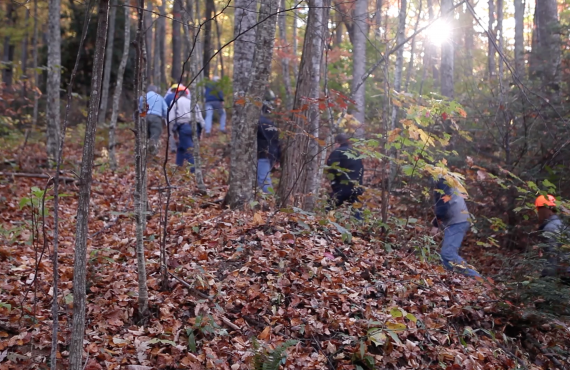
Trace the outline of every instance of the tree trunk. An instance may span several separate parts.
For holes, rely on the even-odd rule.
[[[443,42],[441,48],[441,94],[449,98],[454,98],[454,50],[453,41]],[[442,18],[444,22],[450,24],[453,30],[454,17],[453,16],[453,0],[442,0],[441,5]]]
[[[161,16],[159,19],[160,28],[159,26],[160,33],[159,31],[160,48],[159,52],[160,66],[160,83],[162,90],[167,89],[170,85],[167,79],[166,68],[166,4],[167,0],[163,0],[161,5],[159,9]]]
[[[557,4],[557,0],[537,0],[535,10],[531,65],[531,75],[541,81],[542,89],[551,99],[559,100],[560,84],[561,41],[560,36],[560,23],[558,19]]]
[[[204,78],[209,79],[210,77],[210,61],[212,54],[212,21],[209,21],[212,19],[214,10],[214,0],[205,0],[205,22],[204,26],[203,59],[203,74]]]
[[[503,0],[497,0],[497,30],[496,35],[498,42],[499,49],[501,53],[504,53],[504,49],[503,45],[504,41],[503,32]],[[504,64],[503,59],[499,56],[498,64],[499,68],[499,78],[500,94],[501,98],[504,91],[502,86],[504,75]]]
[[[261,112],[262,102],[269,78],[274,46],[277,16],[269,16],[277,12],[279,0],[265,0],[261,2],[255,40],[254,57],[250,66],[251,72],[243,69],[244,63],[238,59],[243,54],[236,43],[234,51],[234,67],[248,76],[248,80],[234,78],[234,94],[236,94],[236,80],[238,84],[237,96],[241,96],[245,99],[234,100],[234,114],[232,118],[232,136],[231,140],[232,148],[230,163],[229,188],[225,198],[224,203],[235,209],[244,207],[252,199],[253,183],[256,174],[257,156],[257,144],[256,139],[257,127]],[[239,31],[249,20],[249,9],[238,12],[237,5],[240,1],[236,1],[236,26]],[[247,4],[247,0],[245,6],[252,6]]]
[[[256,32],[257,27],[245,32],[245,31],[254,26],[256,22],[257,4],[257,0],[235,0],[235,7],[234,36],[237,38],[234,43],[233,89],[234,101],[234,109],[235,107],[235,101],[244,97],[246,89],[250,80],[253,71],[252,64],[255,50]],[[243,31],[245,34],[239,36]]]
[[[382,36],[381,35],[382,13],[383,1],[381,0],[376,0],[376,10],[374,18],[375,34],[378,37]],[[422,0],[420,0],[420,6],[421,8],[421,4]]]
[[[368,0],[355,0],[354,19],[353,60],[353,75],[351,92],[355,103],[355,110],[353,114],[355,118],[361,124],[365,124],[365,96],[366,84],[361,82],[366,72],[366,50],[368,30],[367,16],[368,14]],[[363,126],[359,130],[359,136],[363,136]]]
[[[338,11],[336,11],[335,14],[335,26],[336,24],[335,34],[334,45],[338,47],[339,46],[340,46],[343,41],[343,36],[344,30],[343,26],[342,17]]]
[[[24,80],[23,88],[22,92],[23,96],[26,96],[26,82],[28,79],[27,71],[28,65],[28,48],[29,34],[28,34],[30,18],[30,10],[27,8],[25,8],[25,27],[26,31],[22,41],[21,50],[22,48],[21,64],[22,72]]]
[[[296,81],[298,74],[298,68],[299,68],[297,55],[298,55],[298,12],[297,8],[295,7],[292,12],[293,17],[292,34],[292,64],[294,79]]]
[[[138,107],[139,103],[138,97],[143,95],[143,104],[146,97],[144,93],[145,88],[146,57],[144,27],[144,0],[139,0],[137,11],[138,15],[137,23],[136,46],[135,77],[135,99],[133,108],[135,113],[135,189],[134,193],[135,207],[136,231],[136,247],[138,278],[138,320],[137,325],[146,325],[149,313],[149,304],[146,271],[144,238],[144,234],[146,227],[146,214],[148,200],[147,191],[147,131],[146,119],[140,115]]]
[[[145,39],[147,55],[146,71],[146,75],[148,82],[156,85],[160,85],[154,78],[154,68],[156,68],[153,64],[154,60],[153,55],[154,50],[153,45],[153,0],[147,0],[146,5],[146,9],[144,17]]]
[[[2,67],[2,81],[4,82],[6,91],[11,91],[13,80],[13,67],[14,55],[15,47],[12,39],[9,34],[4,37],[3,56],[3,63],[5,63]],[[6,21],[5,25],[9,27],[15,27],[15,15],[14,6],[12,2],[8,2],[6,8]]]
[[[287,111],[291,110],[293,105],[292,92],[291,80],[290,71],[290,59],[288,55],[281,56],[281,62],[284,86],[285,90],[285,106]],[[285,11],[286,7],[286,0],[281,0],[280,6],[282,13],[279,14],[279,35],[281,46],[286,52],[288,54],[290,54],[290,50],[287,44],[287,38],[286,15]]]
[[[496,51],[492,41],[497,41],[494,39],[495,35],[493,28],[495,21],[494,0],[488,0],[489,13],[488,16],[488,31],[489,35],[488,46],[488,75],[489,79],[493,79],[496,73],[496,68],[495,55]]]
[[[161,90],[167,89],[166,83],[166,79],[163,80],[162,77],[165,73],[163,68],[164,62],[164,52],[163,50],[164,40],[162,37],[163,33],[162,31],[165,24],[165,20],[162,15],[166,13],[165,12],[164,2],[167,0],[163,0],[162,5],[158,7],[158,11],[161,15],[156,21],[155,28],[154,50],[153,53],[153,71],[154,69],[153,78],[153,82],[158,86],[160,86]]]
[[[123,83],[124,73],[129,56],[130,42],[130,7],[127,6],[129,0],[125,0],[124,12],[125,22],[123,51],[120,64],[117,73],[117,80],[114,91],[111,117],[109,127],[109,156],[111,169],[115,172],[118,166],[116,156],[116,127],[121,96]]]
[[[61,7],[60,0],[49,0],[48,40],[48,58],[47,97],[46,112],[47,124],[46,137],[47,135],[46,148],[48,158],[55,159],[61,138],[60,135],[60,95],[61,73],[61,32],[60,19]]]
[[[222,36],[219,23],[217,17],[214,19],[216,27],[217,43],[220,71],[220,77],[223,78],[225,74],[224,67],[223,55],[222,50],[222,44],[221,40]],[[215,3],[213,3],[214,8],[214,13],[216,13]]]
[[[514,44],[515,52],[514,50],[515,58],[515,72],[519,79],[525,77],[524,42],[524,12],[525,14],[524,4],[523,0],[514,0],[515,14],[514,13],[515,21],[515,46]]]
[[[464,32],[465,58],[465,66],[466,76],[472,79],[473,77],[473,50],[475,50],[474,38],[473,17],[471,13],[467,9],[464,13],[465,34]],[[470,5],[473,0],[467,0]]]
[[[319,149],[318,141],[319,137],[320,113],[319,106],[321,68],[326,28],[329,21],[324,18],[327,6],[323,0],[309,0],[309,10],[302,55],[300,64],[293,109],[300,112],[295,114],[287,130],[292,133],[282,147],[283,151],[283,169],[278,193],[281,207],[287,207],[291,198],[294,205],[298,205],[309,211],[314,208],[318,189]],[[331,2],[327,2],[329,7]]]
[[[109,0],[99,0],[98,24],[92,74],[91,91],[84,143],[80,177],[81,181],[78,204],[76,223],[75,254],[73,278],[73,317],[70,347],[70,370],[83,370],[82,358],[83,352],[83,343],[85,327],[86,283],[87,245],[89,212],[95,143],[95,135],[98,118],[101,95],[101,86],[105,53],[109,7]]]
[[[404,43],[406,36],[405,32],[406,30],[407,4],[407,0],[400,0],[400,8],[398,20],[398,25],[397,36],[396,41],[397,45]],[[404,60],[403,56],[404,52],[404,48],[402,47],[396,52],[396,59],[394,81],[393,90],[397,93],[399,93],[401,89],[402,75]],[[393,104],[390,125],[390,130],[394,130],[396,126],[398,111],[398,106],[395,104]],[[396,99],[398,98],[396,95]]]
[[[38,35],[38,0],[34,0],[34,19],[33,42],[33,63],[34,89],[34,101],[32,117],[32,133],[35,129],[37,124],[38,111],[39,105],[39,100],[40,94],[38,93],[39,89],[38,57],[38,42],[39,44]]]
[[[181,54],[182,44],[180,23],[181,21],[181,10],[182,12],[181,0],[174,0],[173,4],[173,8],[172,15],[173,13],[172,30],[172,58],[171,79],[178,82],[181,77],[182,72],[181,63]]]
[[[411,41],[410,59],[406,72],[406,80],[404,90],[406,92],[408,92],[412,71],[414,67],[414,63],[416,46],[416,38],[414,35]],[[418,29],[421,18],[422,6],[423,1],[420,1],[417,10],[417,17],[414,28],[414,34],[416,34]],[[405,19],[404,22],[405,25]]]
[[[431,70],[434,91],[437,88],[439,80],[439,72],[437,66],[437,52],[433,43],[431,43],[428,41],[425,48],[425,55],[424,62],[426,70]],[[431,23],[435,21],[435,18],[433,8],[433,0],[427,0],[428,12],[429,22]]]
[[[102,86],[101,103],[98,122],[101,124],[105,122],[107,111],[109,95],[112,66],[114,47],[115,24],[117,5],[117,0],[110,0],[110,7],[109,22],[105,60],[104,72]]]

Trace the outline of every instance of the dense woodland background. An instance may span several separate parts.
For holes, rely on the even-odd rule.
[[[0,296],[0,368],[192,368],[240,369],[511,368],[569,368],[568,285],[538,278],[544,260],[537,238],[533,200],[539,193],[556,195],[566,215],[569,182],[570,4],[565,0],[349,0],[227,0],[3,0],[0,4],[1,83],[0,102],[0,263],[3,273]],[[221,76],[230,134],[207,137],[195,147],[197,174],[175,168],[166,150],[154,159],[147,155],[145,117],[137,111],[138,97],[153,83],[163,95],[174,82],[187,85],[194,103],[202,104],[205,82]],[[466,192],[475,225],[463,248],[470,262],[486,277],[476,281],[444,271],[438,263],[438,239],[428,235],[428,223],[432,216],[427,172],[441,175]],[[355,223],[348,210],[326,211],[327,194],[326,159],[339,132],[350,133],[365,162],[365,193],[359,204],[365,220]],[[272,195],[260,195],[255,186],[256,134],[263,96],[269,87],[279,97],[271,118],[277,122],[283,154]]]

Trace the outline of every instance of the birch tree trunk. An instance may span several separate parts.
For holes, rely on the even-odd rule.
[[[441,49],[441,94],[449,98],[454,98],[454,46],[452,41],[442,43]],[[454,21],[453,12],[453,0],[441,0],[441,9],[443,21],[453,26]]]
[[[257,0],[235,0],[234,37],[237,37],[234,43],[233,89],[234,101],[234,111],[236,107],[235,101],[245,96],[245,92],[251,77],[253,70],[252,65],[256,44],[256,31],[258,27],[252,29],[246,32],[245,31],[254,26],[256,22],[257,6]],[[246,33],[238,37],[242,32]],[[234,121],[232,115],[232,126]]]
[[[244,102],[234,100],[234,114],[232,118],[232,135],[231,142],[232,150],[230,162],[229,188],[225,198],[224,203],[235,209],[244,207],[252,199],[253,187],[257,164],[257,144],[256,137],[258,121],[260,117],[263,97],[267,88],[270,72],[274,46],[277,16],[273,14],[278,10],[279,0],[263,0],[259,10],[258,26],[256,32],[254,58],[251,64],[252,72],[246,74],[252,79],[247,85],[243,79],[239,82],[238,88],[243,89]],[[246,14],[241,16],[241,22],[236,22],[238,29],[242,28]],[[234,62],[237,55],[243,55],[234,51]],[[237,43],[234,50],[239,50]],[[241,95],[238,89],[237,96]],[[234,84],[238,80],[234,79]],[[234,85],[234,95],[236,90]],[[236,17],[238,16],[236,8]],[[234,68],[238,65],[234,64]]]
[[[291,110],[293,105],[292,92],[290,70],[290,60],[288,56],[283,56],[281,59],[282,72],[285,91],[285,102],[286,110],[289,111]],[[281,12],[278,19],[279,25],[279,37],[282,48],[290,53],[290,49],[287,45],[287,38],[286,15],[285,11],[286,7],[286,0],[281,0],[280,6]]]
[[[117,80],[114,92],[112,110],[109,128],[109,155],[111,170],[116,171],[118,165],[116,155],[116,127],[121,96],[123,83],[124,73],[129,56],[130,42],[130,7],[127,6],[129,0],[125,0],[124,7],[124,13],[125,22],[123,51],[120,64],[117,73]]]
[[[135,186],[134,198],[135,202],[137,272],[138,277],[138,325],[146,325],[149,313],[148,308],[148,293],[146,271],[144,237],[144,232],[146,228],[146,213],[148,200],[147,193],[147,132],[146,119],[140,115],[138,107],[139,105],[139,96],[143,95],[143,104],[146,97],[144,93],[145,84],[146,58],[144,27],[144,0],[139,0],[137,10],[138,16],[137,23],[136,46],[135,77],[135,99],[133,108],[135,113]]]
[[[38,42],[39,44],[38,35],[38,0],[34,0],[34,13],[33,46],[33,65],[34,87],[34,101],[32,117],[32,132],[34,132],[37,124],[38,111],[39,105],[39,92],[38,94],[39,86],[38,59]]]
[[[282,159],[283,169],[278,194],[281,208],[287,206],[291,200],[294,205],[300,206],[307,210],[312,210],[315,205],[318,187],[319,151],[320,147],[318,143],[320,119],[319,100],[320,94],[320,79],[325,33],[328,21],[325,17],[326,7],[331,5],[329,1],[317,0],[309,0],[309,11],[305,36],[297,83],[293,110],[300,112],[293,116],[291,124],[286,129],[288,133],[286,142],[282,145],[283,153]]]
[[[368,12],[368,0],[355,0],[354,17],[353,62],[353,75],[351,92],[355,103],[355,110],[353,113],[354,117],[362,124],[365,124],[365,96],[366,84],[361,82],[366,72],[366,49],[368,30],[367,18]],[[358,135],[362,136],[364,132],[362,126],[359,130]]]
[[[523,0],[514,0],[515,34],[514,44],[515,64],[515,72],[518,77],[522,79],[525,75],[524,50],[524,12],[525,12]]]
[[[101,104],[100,109],[98,122],[101,124],[105,122],[107,111],[109,96],[111,72],[112,70],[112,63],[114,47],[115,24],[117,4],[117,0],[111,0],[110,6],[109,23],[107,39],[107,45],[106,49],[105,62],[102,86]]]
[[[494,0],[488,0],[488,6],[489,10],[488,17],[488,31],[489,35],[488,46],[488,76],[490,80],[494,78],[496,71],[495,53],[496,53],[495,47],[492,42],[497,40],[494,39],[495,32],[494,34],[493,28],[495,21],[495,17]]]
[[[60,19],[61,7],[60,0],[49,0],[48,38],[48,61],[47,94],[46,115],[47,121],[46,140],[46,149],[48,158],[55,159],[61,138],[60,135],[60,95],[61,73],[61,32]]]
[[[174,81],[178,81],[180,78],[182,73],[181,64],[181,58],[182,44],[180,23],[181,21],[181,10],[182,12],[181,0],[174,0],[173,4],[173,8],[172,15],[173,13],[172,30],[172,58],[171,79]]]
[[[207,21],[212,19],[213,14],[214,10],[214,4],[213,0],[205,0],[205,17],[204,32],[203,39],[204,37],[203,48],[203,75],[206,79],[210,79],[210,61],[212,53],[212,21]]]
[[[109,7],[109,0],[99,0],[98,24],[92,73],[91,92],[84,143],[80,177],[81,181],[78,204],[76,224],[75,253],[73,279],[73,317],[70,347],[70,370],[83,370],[82,358],[83,352],[83,343],[85,327],[86,284],[87,241],[88,235],[89,206],[90,202],[96,127],[98,119],[101,96],[101,86],[103,71],[107,31]]]

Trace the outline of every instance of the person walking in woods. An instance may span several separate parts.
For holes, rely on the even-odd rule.
[[[157,88],[153,85],[149,85],[147,89],[146,100],[146,107],[143,107],[143,97],[140,97],[139,106],[139,111],[142,113],[146,113],[147,135],[149,142],[149,152],[153,155],[158,152],[158,146],[164,123],[163,120],[167,118],[167,106],[162,96],[157,93]]]
[[[264,193],[268,193],[272,183],[270,173],[273,167],[280,159],[279,135],[276,127],[274,123],[268,116],[272,110],[275,99],[274,91],[268,90],[265,95],[262,108],[262,113],[258,122],[257,141],[257,155],[258,159],[257,170],[257,182],[259,187]]]
[[[205,124],[205,130],[207,135],[211,134],[214,111],[219,114],[220,126],[220,131],[225,134],[226,126],[226,113],[224,107],[224,96],[220,84],[220,80],[218,76],[214,76],[211,81],[207,81],[205,87],[205,109],[206,113]]]
[[[363,187],[362,189],[364,169],[362,159],[357,157],[361,154],[353,148],[350,142],[350,137],[346,134],[342,133],[335,136],[335,141],[338,146],[330,155],[327,161],[327,175],[331,182],[332,192],[330,195],[331,199],[336,207],[340,207],[345,202],[352,204],[358,200],[358,196],[363,195]],[[357,220],[361,217],[359,211],[355,211],[354,216]]]
[[[444,230],[443,242],[440,254],[443,265],[447,270],[455,271],[473,277],[479,277],[480,275],[472,266],[468,265],[464,259],[459,255],[459,250],[465,236],[471,225],[469,221],[470,217],[465,200],[463,196],[458,189],[451,187],[443,177],[439,177],[434,183],[434,191],[435,217],[432,222],[432,235],[438,234],[439,230]]]
[[[545,246],[544,250],[547,260],[547,266],[541,273],[542,277],[551,276],[555,276],[562,272],[562,275],[568,275],[570,271],[568,268],[564,270],[559,268],[560,259],[560,251],[562,243],[562,239],[565,233],[565,227],[558,215],[557,199],[551,195],[539,195],[535,201],[535,205],[538,216],[538,220],[540,224],[539,229]]]
[[[191,172],[194,173],[194,157],[192,151],[194,144],[192,134],[192,106],[189,92],[184,86],[179,85],[168,116],[174,135],[178,137],[178,142],[176,158],[176,165],[183,166],[186,159],[191,165]],[[200,137],[204,121],[200,110],[196,104],[194,114],[197,121],[197,136]]]
[[[175,97],[179,84],[175,82],[168,90],[164,97],[165,102],[169,109]],[[175,138],[174,132],[172,129],[172,124],[171,124],[169,137],[168,142],[169,149],[171,153],[176,153],[177,149],[177,145],[178,145]],[[182,86],[184,85],[179,85]]]

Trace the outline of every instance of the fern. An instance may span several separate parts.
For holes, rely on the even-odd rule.
[[[281,362],[285,356],[287,349],[292,346],[296,345],[297,341],[293,340],[289,340],[280,345],[272,351],[268,351],[266,348],[261,348],[259,342],[253,337],[252,344],[253,348],[255,352],[253,359],[253,370],[279,370],[279,366]]]

